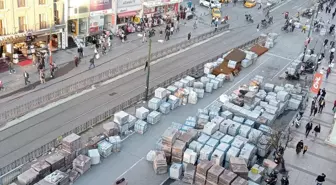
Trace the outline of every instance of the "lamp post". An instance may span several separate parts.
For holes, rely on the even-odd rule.
[[[53,64],[52,55],[52,30],[53,26],[52,21],[54,17],[53,14],[53,3],[52,6],[50,8],[50,25],[49,40],[49,64],[51,65]]]
[[[317,11],[317,7],[315,4],[314,8],[312,18],[311,16],[310,26],[309,28],[307,41],[304,41],[308,43],[305,43],[305,44],[302,60],[302,62],[304,62],[305,56],[307,49],[308,46],[310,41],[310,36],[312,32],[313,29],[312,29],[314,21],[317,16],[318,10]]]
[[[148,101],[149,89],[150,73],[150,68],[151,54],[152,40],[150,34],[149,35],[149,43],[148,58],[145,65],[145,70],[147,69],[146,81],[145,94],[145,101]]]

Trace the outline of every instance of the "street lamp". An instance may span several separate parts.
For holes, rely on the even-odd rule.
[[[317,16],[318,12],[317,8],[319,7],[316,5],[315,4],[313,12],[313,16],[311,18],[310,25],[308,33],[308,37],[306,41],[305,40],[305,44],[302,60],[302,62],[304,62],[305,56],[307,49],[308,46],[310,42],[310,36],[312,32],[313,29],[312,29],[314,22],[314,21]],[[315,15],[316,13],[316,17]]]

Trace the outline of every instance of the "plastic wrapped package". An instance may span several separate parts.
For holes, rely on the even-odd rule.
[[[258,156],[263,157],[265,157],[268,153],[270,149],[270,145],[268,144],[271,138],[269,137],[270,136],[262,135],[259,140],[257,147],[257,152]]]
[[[100,163],[100,155],[98,149],[90,149],[92,150],[88,150],[88,155],[91,159],[92,165],[96,165]]]
[[[218,87],[221,88],[222,87],[224,83],[224,79],[216,77],[215,80],[218,81]]]
[[[184,88],[185,86],[184,87],[185,84],[179,81],[175,82],[174,81],[174,86],[178,87],[179,88]]]
[[[205,93],[205,90],[203,89],[195,88],[194,90],[196,93],[198,98],[203,98]]]
[[[193,104],[197,104],[198,100],[198,94],[194,91],[190,91],[190,93],[188,97],[188,103]]]
[[[218,131],[214,132],[216,133],[213,133],[211,137],[215,139],[220,140],[224,137],[224,134],[222,132]]]
[[[173,163],[169,169],[169,178],[173,179],[178,180],[181,178],[182,174],[182,164],[174,163]]]
[[[220,125],[220,123],[222,123],[225,119],[223,117],[219,116],[215,116],[212,120],[211,118],[211,122],[216,123],[214,124]]]
[[[224,152],[225,153],[229,150],[230,146],[230,144],[224,143],[220,143],[217,147],[216,149]]]
[[[251,127],[246,125],[241,125],[239,132],[239,135],[243,137],[248,138],[249,134],[251,130]]]
[[[262,131],[264,135],[271,135],[272,133],[273,132],[271,127],[264,125],[259,125],[261,126],[257,129],[261,131]]]
[[[147,117],[150,111],[144,107],[139,107],[141,108],[137,108],[136,111],[136,117],[141,120],[145,120]]]
[[[129,114],[123,111],[120,111],[114,114],[114,122],[120,125],[126,124],[128,121]]]
[[[219,88],[219,82],[217,80],[213,79],[211,79],[210,82],[211,83],[213,84],[213,89],[216,90]]]
[[[198,118],[197,125],[203,126],[208,123],[209,119],[209,116],[207,115],[201,114],[197,116],[199,117]]]
[[[160,87],[156,89],[154,94],[156,95],[154,96],[160,99],[164,99],[163,98],[167,97],[168,94],[167,89]]]
[[[147,130],[148,128],[147,122],[146,122],[142,120],[137,120],[134,127],[134,131],[140,134],[144,134]]]
[[[200,151],[204,145],[204,144],[201,143],[197,141],[192,141],[189,145],[189,149],[190,149],[197,153],[198,155],[200,152]]]
[[[260,138],[263,134],[262,131],[255,129],[251,129],[251,130],[248,137],[250,143],[257,144]]]
[[[195,164],[197,160],[197,156],[198,156],[196,152],[191,149],[186,149],[186,151],[184,153],[183,158],[183,162],[190,164]]]
[[[219,129],[219,125],[216,124],[211,122],[208,122],[208,123],[204,125],[203,132],[208,135],[212,135],[214,133]]]
[[[213,93],[212,92],[214,88],[214,87],[213,83],[206,83],[205,86],[205,92],[209,93]]]
[[[168,114],[170,112],[171,108],[171,107],[170,103],[166,102],[164,102],[160,105],[159,109],[162,114]]]
[[[208,77],[211,81],[211,79],[215,79],[217,77],[215,75],[211,74],[207,74],[207,79]]]
[[[247,119],[246,121],[245,119],[244,125],[248,126],[252,128],[254,128],[255,122],[251,120]]]
[[[27,185],[32,183],[36,181],[38,177],[39,174],[33,169],[31,168],[26,171],[20,174],[17,178],[19,183],[23,184],[27,184]]]
[[[186,76],[185,79],[189,81],[189,82],[188,86],[192,86],[195,81],[195,78],[190,76]]]
[[[243,123],[245,119],[245,118],[237,116],[235,116],[233,117],[233,121],[234,121],[238,123]]]
[[[225,154],[223,151],[216,149],[215,150],[212,154],[211,157],[211,161],[214,161],[216,165],[222,166],[224,160]]]
[[[113,145],[110,143],[104,140],[102,141],[101,141],[97,144],[98,146],[98,150],[101,156],[105,158],[106,158],[112,154],[112,149]]]
[[[162,102],[162,100],[158,98],[155,97],[151,99],[148,101],[148,107],[153,110],[158,110]]]
[[[224,103],[224,106],[227,102],[228,103],[230,104],[229,100],[230,102],[230,97],[228,95],[224,94],[222,94],[219,98],[220,102]],[[224,108],[223,110],[225,110]]]
[[[244,141],[241,140],[237,138],[235,138],[233,142],[232,141],[231,146],[241,149],[242,149],[244,145]]]
[[[291,98],[290,100],[289,98],[287,109],[292,110],[298,110],[299,107],[301,103],[302,102],[293,98]]]
[[[202,85],[205,85],[210,82],[210,79],[206,77],[201,77],[200,81],[204,84]]]
[[[227,64],[228,68],[235,69],[237,64],[237,62],[232,60],[229,60],[228,65]]]
[[[238,135],[240,128],[241,124],[239,123],[235,122],[233,123],[232,123],[228,129],[228,132],[227,133],[232,136],[234,136]]]
[[[161,117],[161,113],[156,111],[153,111],[149,113],[147,117],[147,122],[151,124],[156,124],[160,121]]]
[[[250,66],[251,64],[252,66],[252,61],[254,60],[244,59],[241,63],[242,67],[246,68]]]
[[[125,125],[120,126],[120,133],[123,134],[127,134],[129,130],[129,125],[127,124],[123,124]]]
[[[187,87],[189,85],[189,81],[185,79],[181,79],[180,82],[183,83],[183,87]]]
[[[210,146],[214,148],[216,148],[218,146],[219,142],[219,140],[212,138],[210,138],[206,143],[206,145]]]
[[[173,95],[170,95],[168,99],[168,104],[169,102],[171,106],[171,110],[173,110],[180,106],[180,99],[177,97]]]
[[[210,136],[203,133],[202,133],[198,139],[197,140],[199,143],[206,144],[206,143],[210,138]]]
[[[274,84],[266,83],[264,86],[264,90],[267,92],[273,92],[274,90],[275,85]]]
[[[197,82],[196,80],[193,84],[193,87],[199,89],[204,89],[204,84],[201,82]]]
[[[121,140],[120,136],[113,136],[109,137],[109,142],[113,145],[112,150],[112,152],[120,152],[121,148],[121,144],[122,140]]]
[[[206,145],[204,145],[202,149],[201,148],[200,153],[199,160],[210,160],[210,158],[214,150],[214,148],[210,146]]]
[[[184,132],[190,131],[189,130],[194,128],[195,127],[186,126],[188,125],[183,125],[180,130]]]
[[[220,129],[219,129],[223,134],[227,134],[228,132],[229,127],[232,127],[230,126],[236,122],[231,121],[233,120],[226,119],[228,120],[224,120],[220,125]]]
[[[229,135],[225,135],[220,141],[222,143],[226,143],[230,145],[231,145],[232,141],[233,143],[234,137]]]
[[[231,157],[238,157],[240,152],[240,149],[235,147],[232,147],[232,145],[226,154],[226,156],[225,161],[228,162],[229,162]]]
[[[129,115],[128,121],[128,125],[129,129],[133,128],[137,119],[136,118],[135,116],[131,115]]]
[[[182,128],[183,124],[175,122],[172,122],[171,127],[175,129],[180,130]]]
[[[169,86],[168,85],[167,90],[170,91],[170,94],[173,94],[179,89],[175,86]]]
[[[233,113],[227,110],[221,113],[221,117],[223,117],[225,119],[232,119],[233,117]]]

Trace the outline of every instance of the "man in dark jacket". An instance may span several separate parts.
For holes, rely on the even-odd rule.
[[[323,173],[316,178],[317,185],[322,185],[323,182],[325,182],[326,175]]]
[[[312,129],[313,125],[311,121],[309,121],[306,125],[305,129],[306,127],[306,132],[305,135],[306,133],[306,138],[307,138],[309,134]]]

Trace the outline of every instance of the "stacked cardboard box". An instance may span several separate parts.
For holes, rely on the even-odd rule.
[[[73,169],[77,171],[82,175],[83,174],[88,170],[90,169],[91,165],[91,158],[87,156],[83,155],[79,155],[73,162]]]
[[[223,173],[225,169],[221,166],[217,165],[213,165],[209,170],[207,174],[207,176],[206,185],[217,185],[219,180],[219,176]]]
[[[169,127],[163,134],[162,137],[162,148],[164,152],[168,162],[171,160],[172,152],[172,148],[173,144],[177,138],[178,137],[177,132],[178,134],[178,130],[174,128]]]
[[[31,168],[35,170],[38,174],[39,178],[43,178],[51,173],[51,168],[50,164],[45,161],[38,161],[37,163],[33,164],[32,164]]]
[[[237,177],[232,183],[231,185],[248,185],[249,184],[247,180],[243,178],[239,177]]]
[[[181,163],[182,163],[183,159],[183,154],[186,148],[186,143],[182,141],[178,140],[176,140],[173,145],[172,148],[172,162]]]
[[[56,153],[53,154],[44,160],[51,166],[51,170],[52,172],[56,170],[61,169],[64,165],[65,167],[65,158],[62,154]]]
[[[109,137],[110,136],[114,136],[119,134],[119,129],[118,124],[117,124],[114,122],[109,122],[104,124],[103,123],[104,134]]]
[[[231,157],[230,160],[230,170],[235,173],[239,176],[245,179],[248,179],[248,171],[249,173],[246,162],[243,158],[235,157]]]
[[[168,172],[168,169],[167,160],[166,160],[164,152],[158,151],[157,153],[156,151],[156,155],[155,158],[153,162],[153,167],[156,174],[164,174]]]
[[[182,179],[182,181],[189,184],[193,184],[195,176],[196,167],[194,165],[190,164],[186,164],[185,167],[184,175]]]
[[[69,175],[58,170],[57,170],[46,177],[42,180],[37,183],[40,185],[69,185],[70,183]]]
[[[71,168],[72,162],[76,157],[76,152],[69,153],[69,152],[62,149],[63,150],[58,150],[57,153],[58,153],[63,156],[64,156],[64,164],[65,162],[64,170],[66,170],[70,168]]]
[[[73,133],[63,139],[62,142],[62,149],[68,152],[69,153],[75,152],[81,148],[81,137],[76,134]]]
[[[213,166],[213,162],[212,161],[202,160],[201,160],[199,164],[197,166],[195,181],[195,184],[198,185],[204,185],[206,182],[208,170]]]
[[[26,185],[27,184],[33,184],[38,180],[38,176],[39,174],[34,169],[30,168],[30,169],[24,172],[17,177],[19,183],[22,184]]]
[[[218,185],[231,185],[232,182],[237,178],[237,174],[236,174],[229,170],[225,170],[220,176],[219,178]]]

